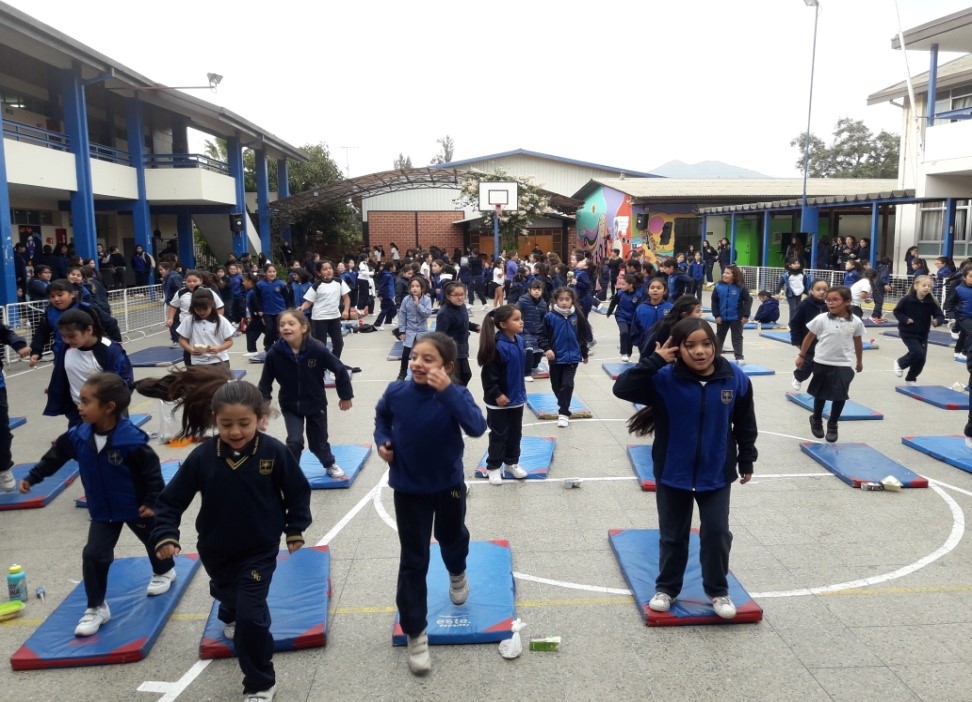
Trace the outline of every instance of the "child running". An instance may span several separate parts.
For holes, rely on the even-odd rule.
[[[829,284],[824,280],[815,280],[811,285],[809,297],[804,300],[798,305],[792,318],[789,323],[791,345],[800,349],[807,334],[807,324],[813,319],[828,311],[825,299]],[[816,343],[812,343],[805,352],[804,360],[800,367],[794,369],[791,386],[797,393],[801,390],[803,382],[809,378],[813,371],[813,361],[816,347]]]
[[[559,287],[554,292],[554,307],[544,317],[538,335],[538,343],[550,364],[550,375],[551,387],[557,399],[558,405],[558,414],[557,425],[560,429],[569,427],[570,407],[574,386],[574,381],[578,364],[588,362],[588,322],[578,307],[574,291],[567,287]]]
[[[900,378],[906,369],[905,383],[909,385],[918,385],[917,380],[923,369],[927,358],[928,339],[931,326],[938,326],[944,323],[944,314],[932,292],[935,284],[931,276],[916,276],[908,294],[900,299],[892,312],[897,319],[900,338],[907,348],[907,353],[893,362],[893,373]]]
[[[304,445],[305,424],[309,449],[318,459],[330,478],[346,478],[345,472],[336,462],[328,441],[327,404],[325,389],[325,375],[328,370],[334,374],[340,411],[348,411],[352,406],[353,393],[349,373],[341,361],[326,348],[325,344],[312,336],[310,326],[303,313],[295,309],[288,309],[278,315],[279,339],[267,353],[259,388],[265,400],[271,401],[273,381],[280,384],[278,399],[287,432],[286,444],[299,464]]]
[[[13,465],[12,454],[12,442],[13,438],[9,422],[9,409],[7,392],[3,370],[3,358],[0,354],[0,491],[11,492],[16,488],[16,481],[11,470]],[[4,324],[0,323],[0,343],[10,346],[22,358],[27,358],[30,352],[25,339],[20,336]]]
[[[480,336],[480,346],[477,359],[481,369],[481,379],[487,411],[487,421],[490,431],[486,465],[490,484],[501,485],[504,471],[520,481],[527,477],[527,471],[519,466],[523,411],[526,400],[524,369],[526,358],[526,347],[522,337],[523,319],[519,308],[512,305],[503,305],[490,312],[485,319]]]
[[[399,372],[397,380],[401,381],[405,380],[411,357],[411,351],[418,337],[427,331],[427,320],[432,311],[431,302],[427,294],[428,290],[428,285],[424,277],[416,275],[409,281],[409,295],[403,300],[398,313],[399,327],[398,338],[403,341],[403,348]]]
[[[728,265],[723,269],[721,281],[714,286],[711,296],[711,307],[717,326],[717,336],[721,349],[727,334],[731,331],[731,341],[735,359],[738,364],[744,364],[743,343],[743,329],[749,318],[752,302],[751,294],[746,288],[742,272],[737,265]]]
[[[182,319],[177,330],[180,338],[180,344],[189,358],[189,365],[210,365],[219,364],[229,368],[229,358],[228,349],[232,347],[235,330],[230,322],[222,315],[217,312],[214,294],[210,289],[200,288],[191,293],[191,314]]]
[[[78,463],[90,518],[87,541],[82,554],[83,583],[87,599],[86,608],[74,632],[77,637],[93,636],[112,617],[106,597],[109,571],[122,527],[126,525],[145,546],[151,564],[153,575],[147,588],[147,596],[157,596],[166,593],[177,576],[171,554],[156,554],[150,535],[153,530],[157,496],[164,487],[159,458],[148,444],[149,436],[124,417],[132,396],[122,377],[111,373],[99,373],[89,377],[81,388],[78,409],[83,422],[63,434],[20,483],[20,492],[25,494],[72,459]]]
[[[849,397],[849,387],[854,378],[855,372],[863,371],[863,341],[864,325],[860,318],[850,313],[851,291],[845,285],[827,289],[825,300],[828,310],[807,323],[807,332],[795,362],[796,369],[802,368],[812,345],[817,342],[813,364],[813,377],[807,392],[814,397],[814,409],[809,421],[813,436],[831,443],[838,441],[838,422],[845,404]],[[826,401],[832,402],[826,433],[823,428],[822,414]]]
[[[381,458],[389,464],[389,485],[393,489],[396,519],[400,544],[400,559],[396,600],[402,628],[408,638],[408,666],[413,674],[424,675],[431,670],[427,633],[427,577],[430,555],[430,540],[433,535],[440,545],[443,561],[450,576],[450,600],[457,605],[465,604],[469,594],[466,566],[470,538],[465,523],[467,489],[463,477],[464,432],[473,437],[483,436],[488,426],[468,389],[451,381],[457,358],[456,344],[447,336],[435,331],[420,338],[412,349],[411,382],[392,382],[376,406],[374,440]]]
[[[455,282],[447,282],[443,288],[443,301],[436,318],[436,329],[452,338],[457,347],[457,369],[456,373],[459,384],[467,386],[472,376],[469,360],[469,338],[470,332],[480,333],[480,325],[474,323],[469,320],[469,311],[465,301],[467,290],[463,283]]]
[[[640,436],[654,434],[652,453],[659,527],[659,570],[649,608],[666,613],[681,591],[688,557],[693,502],[698,504],[700,523],[700,560],[703,588],[719,618],[734,619],[737,610],[729,595],[727,577],[732,534],[728,523],[731,485],[738,477],[741,485],[750,481],[757,456],[757,432],[752,385],[741,369],[721,358],[718,341],[708,322],[689,317],[675,324],[670,338],[615,381],[614,393],[617,397],[646,406],[629,420],[629,431]]]
[[[637,309],[643,300],[641,279],[637,274],[626,274],[618,283],[618,290],[612,298],[606,316],[609,317],[616,312],[616,321],[619,329],[621,360],[624,364],[629,361],[633,346],[631,327]]]
[[[185,399],[187,407],[196,406],[192,413],[215,427],[219,433],[195,448],[157,499],[156,527],[151,534],[158,558],[171,558],[181,551],[179,522],[197,493],[202,497],[196,522],[198,555],[210,579],[210,593],[219,601],[218,618],[224,624],[223,635],[233,642],[243,676],[244,699],[251,702],[272,700],[275,692],[275,673],[272,661],[273,643],[267,597],[277,562],[282,532],[291,555],[304,545],[303,531],[312,523],[309,486],[290,450],[281,442],[257,429],[269,417],[269,407],[256,386],[244,381],[230,382],[216,378],[210,383],[194,383]],[[191,427],[194,434],[205,427]]]

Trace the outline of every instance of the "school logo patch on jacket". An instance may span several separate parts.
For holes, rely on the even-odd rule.
[[[261,460],[259,464],[259,473],[262,475],[269,475],[272,473],[275,461],[272,459],[267,460]]]
[[[308,359],[307,364],[307,368],[312,368],[316,367],[316,359]]]
[[[110,450],[107,455],[107,459],[110,464],[115,466],[123,464],[123,458],[121,452],[117,450]]]
[[[734,391],[730,389],[725,389],[721,391],[721,400],[724,405],[728,405],[732,404],[734,396]]]

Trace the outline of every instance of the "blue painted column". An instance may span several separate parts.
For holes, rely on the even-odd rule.
[[[771,212],[768,210],[763,213],[763,222],[761,260],[761,267],[767,267],[769,262],[768,259],[771,237],[771,232],[772,216]]]
[[[153,241],[149,205],[146,192],[144,160],[145,151],[144,146],[144,128],[142,108],[142,101],[135,99],[129,99],[126,103],[126,119],[128,148],[132,158],[132,164],[136,171],[137,185],[137,198],[132,204],[133,228],[134,244],[139,245],[154,258]],[[150,279],[148,283],[153,284],[155,279]]]
[[[870,257],[869,261],[872,268],[876,268],[877,247],[877,239],[879,231],[880,207],[879,203],[875,202],[871,207],[870,237]]]
[[[77,189],[71,193],[70,202],[75,252],[83,258],[94,258],[97,254],[95,215],[91,177],[90,156],[90,146],[85,99],[85,92],[79,68],[60,70],[61,86],[61,93],[64,115],[65,132],[68,137],[70,149],[75,158]]]
[[[703,251],[704,247],[707,237],[707,215],[702,215],[701,220],[701,227],[699,247],[699,252]]]
[[[262,148],[255,151],[257,205],[259,237],[261,242],[261,250],[270,260],[274,259],[271,248],[270,227],[269,194],[268,167],[266,152]]]
[[[928,126],[933,126],[935,122],[935,105],[937,98],[937,69],[938,51],[939,47],[937,43],[930,46],[929,57],[930,64],[928,78],[928,103],[926,109]]]
[[[956,217],[956,212],[957,200],[953,198],[947,198],[945,202],[943,228],[943,246],[942,255],[950,258],[953,256],[954,244],[954,233]]]
[[[811,241],[811,261],[810,268],[816,268],[818,260],[819,218],[819,210],[817,207],[807,206],[801,209],[801,231],[809,234]]]
[[[736,259],[736,226],[737,216],[735,212],[731,213],[730,228],[730,265],[735,265]]]
[[[195,246],[191,213],[187,211],[177,213],[178,252],[179,258],[186,270],[196,267]]]
[[[0,304],[4,305],[18,302],[16,283],[16,275],[13,250],[14,243],[11,216],[11,206],[9,195],[4,145],[2,136],[3,132],[3,116],[0,110]]]
[[[232,234],[233,252],[238,258],[248,251],[246,232],[248,224],[248,217],[246,213],[244,173],[242,152],[239,138],[235,137],[227,139],[227,151],[230,174],[234,179],[236,198],[235,208],[236,212],[242,215],[241,219],[243,224],[242,231],[237,234]]]
[[[289,197],[289,172],[287,158],[279,158],[277,162],[278,200],[282,200]],[[293,243],[291,226],[288,222],[281,226],[281,235],[288,245],[292,246]]]

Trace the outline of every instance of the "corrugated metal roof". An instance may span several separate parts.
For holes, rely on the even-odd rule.
[[[690,202],[702,200],[719,199],[773,200],[798,196],[803,197],[803,178],[779,179],[733,179],[729,178],[709,179],[619,179],[593,179],[573,196],[581,201],[600,186],[608,187],[638,199],[682,199]],[[807,180],[807,194],[815,196],[851,195],[862,192],[878,192],[892,190],[897,186],[897,179],[866,179],[812,178]]]
[[[966,85],[972,81],[972,54],[968,54],[941,65],[937,68],[937,88],[940,90],[952,87]],[[908,96],[907,81],[902,81],[869,95],[867,99],[867,105],[873,105],[896,99],[904,99]],[[927,71],[912,77],[912,84],[918,94],[927,92],[929,75]]]
[[[892,190],[870,193],[860,193],[845,195],[832,195],[807,198],[807,204],[813,206],[867,204],[877,200],[887,201],[892,200],[900,204],[919,201],[915,196],[915,189],[905,189],[903,190]],[[725,214],[773,209],[794,209],[802,206],[802,193],[801,198],[710,207],[702,207],[697,210],[699,215]]]
[[[649,173],[588,162],[527,150],[521,148],[509,151],[497,153],[459,161],[455,161],[431,166],[433,168],[445,168],[468,167],[484,161],[520,155],[555,161],[562,163],[608,171],[635,177],[652,178],[660,178],[664,177]]]

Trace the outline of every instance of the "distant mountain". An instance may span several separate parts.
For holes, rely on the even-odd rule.
[[[655,168],[649,169],[649,173],[672,178],[766,178],[770,177],[761,173],[751,170],[716,161],[705,161],[694,164],[687,164],[678,160],[674,160]]]

